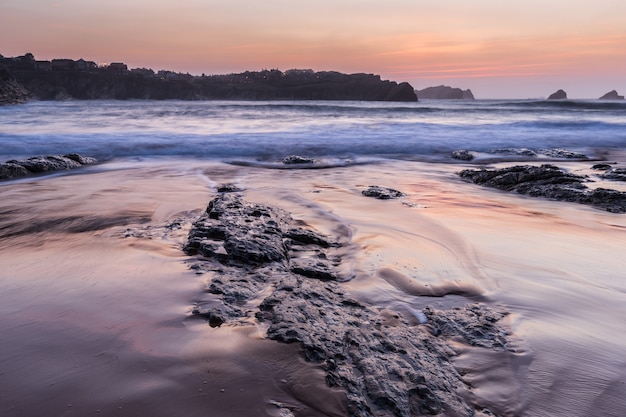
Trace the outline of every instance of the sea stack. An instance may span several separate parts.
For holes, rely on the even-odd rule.
[[[564,90],[560,89],[559,90],[552,94],[548,97],[548,100],[562,100],[567,99],[567,94]]]
[[[420,90],[416,90],[417,95],[418,99],[441,99],[474,100],[474,96],[470,89],[464,90],[458,88],[454,88],[449,86],[439,85],[441,86],[430,87]]]
[[[548,100],[566,100],[567,98],[567,94],[565,91],[561,90],[557,90],[548,97]]]
[[[598,99],[602,100],[624,100],[624,96],[623,95],[619,95],[616,90],[613,90],[609,92],[603,95],[603,96]]]

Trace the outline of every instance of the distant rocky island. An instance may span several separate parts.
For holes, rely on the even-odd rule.
[[[469,100],[474,100],[474,96],[470,89],[464,90],[459,88],[455,88],[448,86],[441,85],[439,86],[430,87],[420,90],[416,91],[418,99],[446,99]]]
[[[548,98],[548,100],[563,100],[568,98],[567,95],[567,94],[564,90],[560,89],[555,92],[551,94]]]
[[[624,96],[623,95],[619,95],[616,90],[613,90],[609,92],[603,95],[603,96],[598,99],[602,100],[624,100]]]
[[[121,62],[112,63],[106,66],[98,66],[94,61],[63,59],[54,59],[50,61],[39,61],[30,53],[23,56],[8,58],[0,55],[0,82],[0,103],[17,103],[29,98],[40,100],[64,100],[69,99],[92,100],[97,99],[210,100],[325,100],[393,101],[416,102],[417,97],[413,87],[408,83],[383,80],[377,75],[361,73],[355,74],[345,74],[333,71],[316,72],[309,69],[294,69],[283,72],[277,69],[245,72],[237,74],[196,76],[164,70],[159,71],[143,68],[128,69],[127,65]]]

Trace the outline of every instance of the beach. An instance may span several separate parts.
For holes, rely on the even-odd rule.
[[[8,416],[40,415],[43,411],[56,415],[214,415],[227,416],[260,415],[332,416],[347,415],[343,390],[326,386],[321,364],[305,361],[299,346],[267,340],[263,324],[210,326],[191,311],[213,297],[205,290],[214,273],[190,269],[194,259],[182,252],[190,227],[224,183],[237,185],[246,200],[279,207],[321,234],[332,235],[338,230],[349,231],[350,249],[340,285],[355,300],[378,312],[393,312],[409,320],[414,312],[431,306],[443,310],[474,302],[507,310],[510,348],[503,353],[456,343],[453,364],[461,373],[474,400],[502,416],[619,416],[625,408],[624,271],[625,217],[582,205],[504,193],[464,182],[455,173],[463,166],[412,161],[389,161],[324,169],[288,169],[185,158],[149,158],[142,160],[120,159],[80,170],[4,183],[0,189],[2,283],[0,332],[3,336],[0,376],[2,412]],[[393,187],[407,195],[397,200],[375,200],[360,193],[370,185]],[[427,288],[465,288],[467,296],[425,297]],[[567,162],[568,170],[585,169],[587,162]]]

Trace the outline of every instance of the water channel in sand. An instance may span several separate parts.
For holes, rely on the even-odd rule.
[[[540,416],[621,416],[626,408],[625,272],[626,216],[606,213],[584,206],[511,195],[463,183],[453,174],[459,167],[415,162],[394,162],[317,170],[279,170],[202,161],[200,160],[113,161],[68,175],[33,178],[0,184],[0,410],[3,415],[86,415],[217,416],[279,415],[278,402],[300,409],[298,416],[343,415],[342,393],[325,388],[323,371],[300,360],[295,347],[262,340],[262,329],[213,328],[189,316],[194,303],[203,298],[207,277],[189,270],[181,248],[187,228],[162,228],[178,218],[183,225],[207,206],[218,184],[233,183],[243,189],[248,200],[280,206],[323,233],[349,235],[353,243],[345,288],[363,302],[409,316],[430,303],[443,308],[467,301],[458,296],[435,298],[422,296],[456,288],[478,300],[508,308],[518,350],[505,359],[460,346],[457,364],[477,393],[505,415]],[[379,201],[362,197],[361,190],[370,185],[392,186],[409,194],[403,200]]]

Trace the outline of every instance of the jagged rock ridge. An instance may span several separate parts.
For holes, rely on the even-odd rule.
[[[192,268],[213,274],[207,290],[217,299],[194,307],[193,314],[206,319],[214,327],[231,324],[253,324],[257,321],[266,323],[268,338],[285,343],[301,344],[306,360],[323,364],[328,385],[345,389],[349,415],[354,417],[435,415],[492,416],[497,415],[471,402],[461,392],[471,390],[449,361],[454,353],[448,345],[450,338],[460,338],[468,344],[494,350],[507,351],[507,334],[498,323],[506,314],[475,303],[448,312],[425,307],[419,323],[412,323],[400,315],[379,311],[349,297],[341,286],[342,272],[342,248],[351,244],[346,238],[325,236],[292,219],[288,213],[276,207],[246,202],[240,194],[228,193],[220,195],[211,201],[205,213],[193,224],[185,250],[190,255],[200,256],[193,263]]]
[[[553,165],[546,164],[539,166],[532,166],[528,165],[489,170],[484,168],[477,170],[468,169],[457,173],[460,177],[477,184],[536,197],[544,197],[552,199],[590,205],[597,208],[616,213],[626,213],[626,193],[611,189],[601,188],[590,189],[584,183],[590,180],[585,177],[568,173]]]

